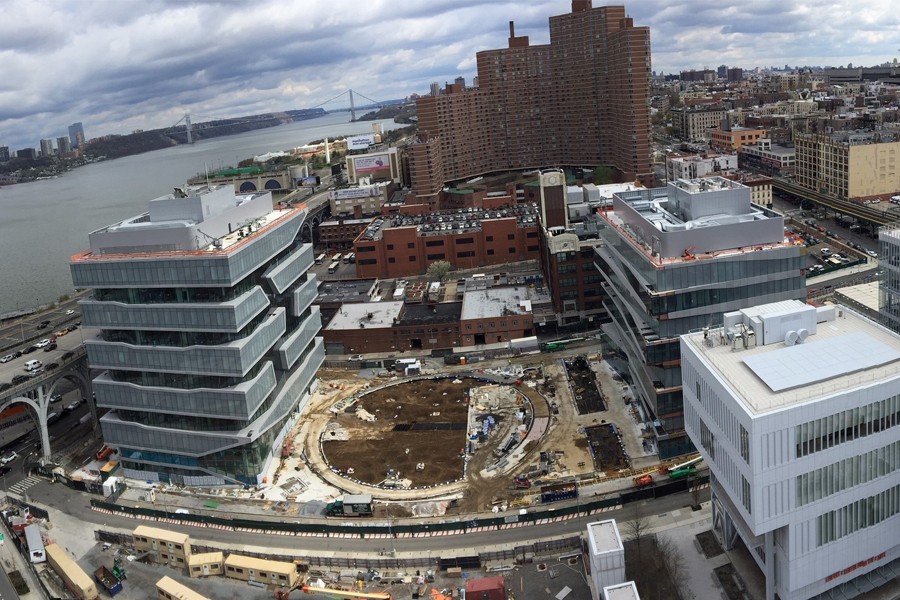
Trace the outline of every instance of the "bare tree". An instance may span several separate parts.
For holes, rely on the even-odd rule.
[[[692,600],[694,596],[689,587],[687,568],[682,557],[674,543],[671,539],[662,535],[656,535],[656,548],[673,584],[682,600]]]
[[[637,549],[638,557],[642,562],[642,547],[649,536],[650,522],[648,518],[642,514],[641,506],[635,505],[632,511],[629,519],[623,522],[623,530],[627,539],[634,542]]]

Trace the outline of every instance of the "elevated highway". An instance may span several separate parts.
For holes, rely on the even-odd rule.
[[[83,341],[98,334],[96,330],[80,328],[57,338],[57,348],[48,352],[38,350],[12,359],[0,365],[0,414],[12,407],[23,405],[27,407],[27,415],[19,411],[8,411],[0,422],[0,447],[6,446],[27,433],[36,425],[40,440],[40,454],[47,460],[51,458],[50,438],[48,430],[48,418],[53,412],[60,413],[63,409],[63,405],[51,406],[51,399],[58,394],[65,382],[65,389],[73,387],[79,391],[82,399],[88,403],[94,423],[98,422],[96,408],[92,399],[91,382]],[[33,345],[40,339],[50,337],[78,318],[77,314],[65,316],[66,305],[53,311],[27,317],[14,322],[8,322],[0,333],[1,347],[0,356],[5,356]],[[30,360],[39,360],[43,365],[38,372],[32,373],[25,370],[23,365]],[[37,329],[35,323],[40,324],[42,320],[52,322],[45,329]],[[76,305],[74,300],[68,305],[73,311]],[[16,339],[16,332],[21,332],[22,338]]]
[[[782,178],[773,178],[773,190],[779,192],[805,200],[845,216],[851,216],[866,223],[877,226],[889,224],[900,220],[900,215],[839,199],[823,193],[811,191],[789,180]]]

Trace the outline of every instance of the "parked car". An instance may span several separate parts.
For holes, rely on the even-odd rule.
[[[81,402],[80,400],[76,400],[65,406],[64,411],[69,412],[73,411],[76,409],[80,406]]]
[[[73,309],[68,309],[65,313],[65,315],[69,316],[75,314],[75,310]]]
[[[62,398],[63,398],[61,394],[55,394],[50,397],[50,402],[52,403],[56,403],[62,400]]]
[[[877,254],[875,251],[871,250],[866,250],[866,254],[870,256],[870,257],[877,258]]]
[[[14,451],[10,451],[9,453],[1,457],[0,458],[0,464],[5,465],[13,461],[18,458],[18,454]]]
[[[0,383],[0,391],[3,391],[12,387],[13,387],[13,384],[9,382],[2,382],[4,383]]]
[[[4,363],[8,362],[14,358],[13,354],[8,354],[8,355],[1,357],[0,358],[0,363]]]
[[[25,382],[29,380],[31,376],[25,375],[20,374],[15,376],[14,376],[11,381],[12,385],[17,385]]]

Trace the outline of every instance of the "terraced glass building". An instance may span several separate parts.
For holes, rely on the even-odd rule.
[[[318,288],[314,274],[308,272],[314,261],[312,244],[302,242],[299,233],[307,214],[303,207],[273,207],[271,192],[236,195],[230,186],[186,188],[150,201],[148,212],[90,233],[90,249],[72,257],[70,265],[75,288],[91,288],[93,297],[81,301],[83,326],[101,329],[98,337],[85,341],[90,368],[102,371],[92,382],[98,408],[110,409],[100,420],[105,443],[118,448],[126,477],[190,485],[257,484],[313,391],[315,373],[324,359],[320,313],[312,304]]]

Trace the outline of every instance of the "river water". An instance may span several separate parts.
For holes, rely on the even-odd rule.
[[[333,113],[319,118],[199,142],[79,167],[58,178],[0,188],[0,316],[51,303],[63,295],[74,291],[68,263],[70,256],[89,247],[88,233],[145,211],[149,200],[168,193],[194,175],[236,164],[241,160],[272,151],[288,150],[317,139],[371,133],[371,122],[349,123],[349,113]],[[380,122],[384,131],[401,127],[389,120]]]

